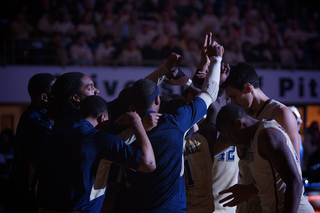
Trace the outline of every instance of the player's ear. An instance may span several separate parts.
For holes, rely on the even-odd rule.
[[[97,120],[99,122],[97,123],[102,123],[108,120],[108,115],[104,113],[100,115]]]
[[[254,88],[253,87],[250,83],[246,83],[244,86],[244,87],[248,93],[251,93],[252,92]]]
[[[155,98],[155,103],[156,105],[160,105],[160,95],[157,95],[156,100]]]
[[[41,93],[39,96],[40,99],[44,102],[48,102],[48,95],[45,93]]]
[[[73,101],[80,103],[80,98],[78,94],[74,94],[70,96]]]
[[[243,127],[243,123],[241,119],[242,118],[239,118],[235,120],[235,125],[237,129],[241,129]]]

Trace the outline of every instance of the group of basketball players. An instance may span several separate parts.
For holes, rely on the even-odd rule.
[[[242,62],[232,66],[222,63],[224,48],[212,39],[212,34],[207,34],[201,52],[201,62],[192,80],[179,69],[174,69],[181,58],[178,54],[171,54],[164,65],[144,78],[135,82],[127,94],[131,101],[124,108],[121,101],[115,101],[113,106],[105,102],[89,77],[77,72],[63,74],[56,79],[50,74],[35,75],[36,83],[29,82],[29,92],[32,102],[28,113],[21,117],[15,143],[15,153],[11,179],[12,192],[7,203],[8,212],[27,211],[47,213],[58,212],[244,212],[315,212],[304,195],[299,158],[300,144],[295,117],[286,106],[266,96],[259,87],[258,75],[253,68]],[[187,88],[185,93],[165,100],[161,95],[158,86],[163,80],[173,85],[182,85]],[[109,130],[116,127],[122,129],[113,136]],[[122,112],[120,118],[113,110]],[[230,100],[227,104],[225,96]]]

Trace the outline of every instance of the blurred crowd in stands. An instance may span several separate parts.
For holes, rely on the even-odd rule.
[[[206,33],[213,32],[213,38],[225,47],[224,61],[233,64],[243,60],[255,67],[268,68],[295,69],[320,69],[320,51],[319,14],[315,1],[289,0],[134,0],[49,0],[29,1],[9,0],[1,8],[1,32],[2,64],[8,65],[13,64],[99,66],[107,65],[128,66],[156,66],[172,52],[176,52],[184,57],[182,64],[194,70],[199,63],[201,43]]]

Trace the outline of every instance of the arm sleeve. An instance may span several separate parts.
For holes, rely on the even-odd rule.
[[[206,104],[208,109],[209,105],[217,99],[217,97],[219,89],[220,74],[222,57],[216,56],[218,57],[214,57],[213,64],[212,68],[209,71],[206,78],[203,83],[200,94],[198,96],[206,102]]]
[[[196,97],[187,105],[178,108],[173,114],[167,116],[173,116],[170,118],[172,118],[174,122],[182,132],[186,132],[187,131],[196,123],[206,115],[207,109],[206,104],[204,100],[198,97]]]
[[[165,77],[166,73],[170,72],[169,71],[166,66],[165,64],[163,65],[158,69],[153,72],[144,78],[152,80],[153,82],[157,83],[158,86],[161,83]]]
[[[104,132],[98,131],[95,135],[95,144],[101,154],[102,154],[103,158],[111,161],[117,164],[130,168],[134,170],[137,170],[140,164],[141,160],[142,152],[137,148],[130,145],[126,145],[125,143],[115,136]]]

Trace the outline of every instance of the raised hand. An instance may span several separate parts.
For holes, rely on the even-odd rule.
[[[212,41],[212,33],[209,33],[207,41],[207,50],[206,52],[209,58],[214,56],[218,56],[222,57],[224,52],[224,47],[222,46],[218,43],[216,41]]]
[[[198,67],[198,70],[202,70],[203,71],[207,70],[207,69],[210,64],[210,60],[208,55],[207,54],[207,50],[209,42],[209,35],[206,35],[204,41],[203,45],[201,49],[201,58],[200,63]]]
[[[176,53],[174,53],[172,52],[167,59],[166,63],[165,64],[168,70],[170,70],[174,68],[176,64],[179,64],[181,62],[182,58],[182,56]]]
[[[179,85],[184,85],[188,82],[189,78],[190,77],[186,76],[184,72],[179,68],[174,68],[176,69],[173,69],[166,74],[166,79],[165,77],[164,82],[168,83],[169,84],[174,86]]]

